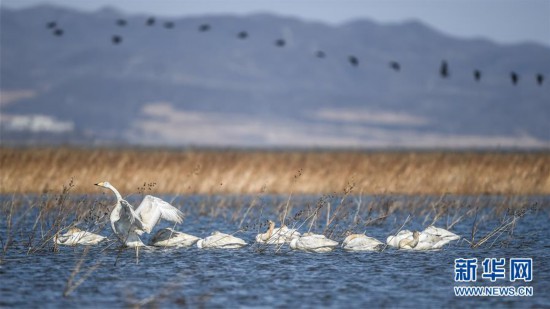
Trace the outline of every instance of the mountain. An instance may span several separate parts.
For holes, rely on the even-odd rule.
[[[242,16],[219,15],[167,19],[156,16],[154,26],[145,25],[149,16],[130,16],[109,8],[89,13],[52,6],[39,6],[20,10],[1,8],[1,106],[1,144],[28,143],[127,144],[185,146],[286,147],[489,147],[550,148],[550,48],[534,44],[500,45],[483,39],[467,40],[446,36],[417,21],[384,25],[365,20],[359,20],[336,26],[265,14]],[[439,72],[443,59],[448,63],[449,78],[441,78]],[[513,86],[509,75],[513,71],[519,75],[518,85]],[[481,80],[477,83],[473,77],[473,69],[481,70]],[[390,69],[389,61],[399,61],[400,71]],[[548,78],[539,86],[535,79],[537,73]],[[358,66],[350,65],[349,56],[357,57]],[[122,41],[114,45],[112,36],[119,36]],[[126,26],[117,25],[117,19],[125,19]],[[57,24],[52,30],[46,26],[52,20]],[[62,29],[62,35],[54,35],[55,29]],[[284,40],[284,47],[276,44],[278,39]],[[246,38],[238,37],[245,30]]]

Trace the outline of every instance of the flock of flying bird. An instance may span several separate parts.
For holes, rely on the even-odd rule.
[[[115,194],[117,201],[110,215],[111,228],[123,246],[137,249],[146,246],[139,237],[145,233],[151,233],[155,225],[162,219],[179,224],[183,221],[183,215],[178,209],[159,198],[147,195],[136,209],[122,197],[118,191],[108,182],[102,182],[95,185],[111,190]],[[460,236],[441,228],[430,226],[422,232],[403,230],[396,234],[388,236],[385,245],[375,238],[362,234],[351,234],[344,239],[340,247],[347,251],[379,251],[388,246],[400,249],[411,250],[432,250],[439,249],[452,241],[459,240]],[[276,229],[274,221],[269,221],[269,226],[266,232],[256,235],[255,240],[258,244],[277,245],[289,244],[290,249],[312,252],[329,252],[337,248],[340,244],[336,241],[330,239],[321,234],[306,233],[302,234],[296,230],[283,226]],[[248,245],[245,241],[235,236],[217,231],[202,239],[170,228],[165,228],[158,231],[150,240],[150,245],[160,247],[187,247],[195,245],[199,248],[237,249]],[[95,245],[106,239],[106,237],[73,227],[63,234],[55,236],[55,242],[60,245]]]
[[[64,34],[64,30],[58,26],[57,21],[51,21],[46,24],[47,28],[52,30],[53,35],[57,36],[61,36]],[[440,76],[447,79],[450,75],[448,62],[446,60],[442,60],[439,71]],[[347,59],[350,65],[354,67],[359,67],[359,58],[353,55],[349,55]],[[520,75],[514,71],[510,71],[510,79],[513,85],[518,85]],[[123,36],[116,34],[118,35],[112,35],[111,42],[115,45],[121,44],[123,41]],[[401,70],[401,66],[399,62],[395,61],[389,61],[389,67],[397,72]],[[482,72],[478,69],[474,69],[473,73],[473,77],[476,82],[480,82],[482,77]],[[535,74],[535,79],[538,85],[542,86],[545,78],[542,73]],[[208,32],[211,28],[210,24],[205,23],[198,26],[198,31],[203,32]],[[249,33],[246,31],[241,31],[237,34],[237,38],[243,40],[249,38]],[[150,27],[155,25],[157,21],[154,17],[150,17],[145,21],[145,25]],[[280,47],[284,47],[286,43],[285,39],[280,38],[274,41],[275,46]],[[124,19],[116,19],[115,24],[120,27],[125,27],[128,22]],[[313,54],[318,58],[326,58],[326,53],[322,50],[318,50]],[[175,26],[174,22],[170,21],[165,21],[163,25],[167,29],[173,29]]]

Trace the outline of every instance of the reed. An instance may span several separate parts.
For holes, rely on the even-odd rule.
[[[73,193],[100,193],[92,184],[105,180],[109,181],[126,194],[141,190],[153,193],[188,194],[255,194],[261,191],[270,194],[327,194],[342,192],[352,179],[356,191],[366,195],[381,194],[459,194],[463,195],[496,194],[513,195],[550,194],[550,152],[467,152],[409,151],[405,152],[315,151],[255,151],[219,150],[122,149],[38,148],[11,148],[1,147],[0,152],[0,194],[52,192],[69,179],[74,178]],[[300,178],[296,179],[296,171],[300,171]]]

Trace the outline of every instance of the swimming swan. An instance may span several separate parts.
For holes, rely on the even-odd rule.
[[[296,250],[300,250],[310,252],[322,253],[331,251],[338,246],[338,242],[331,240],[327,238],[323,235],[309,233],[305,233],[300,237],[292,239],[290,243],[290,248]]]
[[[300,237],[300,233],[295,229],[290,229],[284,225],[280,228],[275,228],[275,223],[270,220],[268,221],[269,225],[268,230],[264,233],[258,234],[255,239],[257,243],[274,244],[280,244],[289,243],[292,239]]]
[[[248,244],[245,241],[229,234],[222,233],[218,231],[215,231],[209,236],[203,239],[198,240],[196,244],[198,248],[213,248],[234,249],[240,248]]]
[[[342,244],[343,249],[349,251],[377,251],[381,249],[383,245],[383,243],[376,239],[368,236],[364,234],[351,234],[345,238]]]
[[[419,243],[420,234],[421,233],[417,231],[413,231],[412,236],[409,236],[400,240],[398,244],[398,248],[400,249],[404,249],[419,250],[419,248],[416,248]]]
[[[460,236],[444,229],[430,226],[421,232],[415,231],[414,233],[407,230],[399,232],[395,237],[389,236],[387,241],[388,245],[401,249],[415,250],[419,251],[426,250],[433,250],[442,248],[445,245],[452,241],[460,239]]]
[[[149,244],[153,246],[162,247],[188,247],[193,245],[201,238],[181,232],[175,230],[171,228],[165,228],[158,231],[151,239]]]
[[[412,238],[413,234],[414,233],[408,230],[402,230],[397,234],[388,236],[386,241],[387,245],[392,246],[390,247],[398,248],[401,240],[409,238]]]
[[[183,219],[183,214],[176,208],[159,198],[148,195],[146,195],[140,205],[134,210],[132,206],[125,200],[121,196],[119,192],[108,182],[100,182],[95,185],[109,189],[116,195],[117,202],[110,215],[111,226],[115,234],[122,243],[128,247],[138,247],[145,246],[138,235],[145,233],[150,233],[155,225],[162,219],[177,223],[181,223]]]
[[[59,245],[75,246],[76,245],[95,245],[107,238],[106,237],[96,234],[90,232],[84,231],[76,227],[72,227],[65,233],[61,235],[55,235],[55,243]]]
[[[452,241],[458,240],[462,237],[444,229],[432,226],[428,226],[420,235],[418,245],[413,249],[418,250],[425,250],[440,249],[445,245]]]

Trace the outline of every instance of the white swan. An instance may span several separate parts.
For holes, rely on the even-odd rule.
[[[95,185],[110,189],[116,196],[117,202],[110,215],[111,226],[115,234],[122,243],[129,247],[136,247],[145,246],[138,235],[151,232],[154,226],[162,219],[177,223],[181,223],[183,219],[183,214],[176,208],[159,198],[148,195],[146,196],[136,210],[125,200],[121,196],[119,192],[108,182],[101,182]]]
[[[293,229],[289,228],[285,225],[282,226],[282,227],[278,229],[276,228],[274,229],[274,233],[275,235],[280,234],[284,236],[285,238],[285,242],[289,243],[294,239],[301,237],[301,234],[296,230],[298,229]]]
[[[398,248],[400,249],[419,250],[420,250],[420,247],[417,248],[418,243],[419,245],[420,232],[416,231],[414,231],[411,236],[406,237],[400,240],[398,244]]]
[[[196,244],[198,248],[213,248],[234,249],[240,248],[248,244],[245,241],[237,237],[216,231],[209,236],[203,239],[198,240]]]
[[[387,241],[388,245],[401,249],[415,250],[419,251],[426,250],[433,250],[442,248],[445,245],[452,241],[460,239],[460,236],[444,229],[430,226],[421,232],[411,232],[407,230],[399,232],[395,237],[389,236]]]
[[[442,228],[438,228],[432,225],[428,227],[421,233],[425,234],[429,234],[443,238],[447,239],[451,241],[454,240],[458,240],[461,238],[460,236]]]
[[[440,249],[445,245],[452,241],[458,240],[462,237],[444,229],[432,226],[430,226],[420,233],[419,242],[414,249],[417,250],[425,250]]]
[[[76,227],[72,227],[65,233],[61,235],[55,235],[55,243],[59,245],[75,246],[76,245],[95,245],[107,238],[106,237],[96,234],[90,232],[84,231]]]
[[[404,239],[411,238],[412,238],[413,234],[414,233],[408,230],[402,230],[397,234],[388,236],[386,241],[387,245],[392,246],[390,247],[398,248],[399,246],[399,242]]]
[[[201,238],[181,232],[175,230],[171,228],[165,228],[158,231],[152,238],[149,243],[150,245],[160,247],[187,247],[193,245]]]
[[[342,244],[343,249],[349,251],[376,251],[380,250],[383,245],[383,243],[376,239],[368,236],[364,234],[351,234],[345,238]]]
[[[338,242],[329,239],[322,235],[310,233],[305,233],[300,237],[292,239],[290,243],[290,248],[296,250],[301,250],[303,251],[320,253],[329,252],[336,248],[338,246]]]
[[[300,233],[295,229],[290,229],[284,225],[280,228],[275,228],[275,223],[270,220],[268,221],[269,225],[268,230],[264,233],[258,234],[255,239],[257,243],[274,244],[280,244],[289,243],[292,239],[300,237]]]

